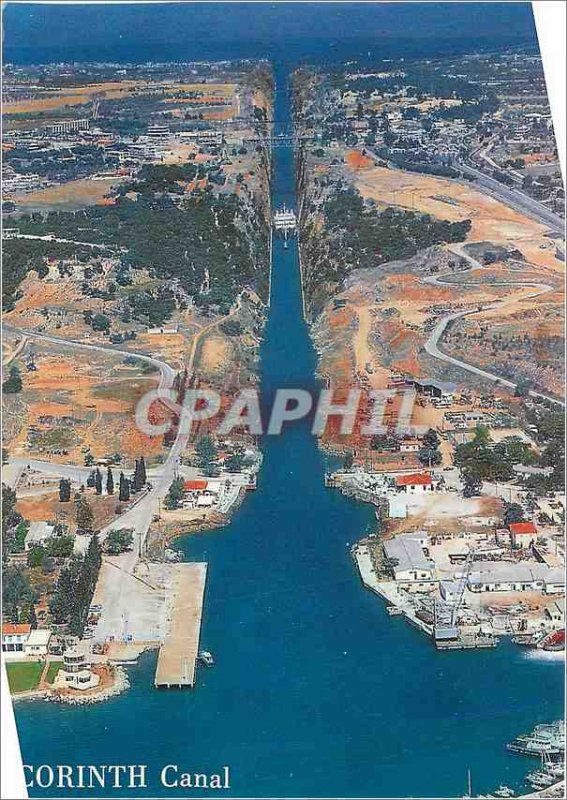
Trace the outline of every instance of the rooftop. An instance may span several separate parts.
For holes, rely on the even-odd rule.
[[[519,522],[517,523],[513,523],[509,525],[509,529],[512,534],[522,534],[537,535],[537,528],[533,522]]]
[[[2,625],[2,635],[29,635],[31,628],[31,624],[18,624],[6,623]]]
[[[421,545],[417,539],[409,535],[405,536],[399,536],[393,539],[384,541],[384,548],[387,558],[396,562],[395,571],[418,570],[430,571],[433,567],[432,563],[426,558]]]
[[[426,473],[415,473],[415,474],[396,476],[396,485],[399,486],[422,485],[432,485],[432,478],[430,474]]]

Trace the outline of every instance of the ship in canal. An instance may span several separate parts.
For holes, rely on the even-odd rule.
[[[297,225],[297,221],[295,213],[292,209],[288,209],[285,205],[280,209],[276,210],[273,218],[273,222],[276,232],[284,234],[284,247],[287,248],[288,237],[296,232]]]

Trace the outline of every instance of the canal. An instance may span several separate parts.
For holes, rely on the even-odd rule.
[[[305,421],[286,427],[282,436],[265,438],[259,486],[225,528],[185,538],[180,544],[188,560],[206,560],[210,566],[201,644],[215,654],[216,664],[210,669],[201,668],[195,691],[155,691],[152,686],[155,654],[146,654],[131,672],[132,687],[126,694],[98,706],[78,708],[34,702],[16,707],[23,752],[26,763],[99,764],[147,764],[151,785],[134,796],[189,796],[191,792],[159,788],[158,775],[163,764],[177,764],[186,771],[211,772],[230,766],[233,797],[318,797],[459,796],[466,791],[467,769],[471,768],[474,792],[488,791],[503,783],[519,788],[530,763],[505,751],[505,743],[536,723],[557,718],[562,710],[562,670],[560,664],[530,657],[506,643],[491,651],[437,653],[428,639],[401,620],[387,617],[382,601],[362,588],[348,547],[375,524],[372,510],[323,487],[324,459]],[[286,249],[274,240],[271,306],[262,348],[262,388],[266,402],[278,387],[315,389],[316,358],[303,317],[298,254],[295,241]],[[279,148],[273,152],[273,206],[296,206],[293,151]],[[291,119],[287,67],[277,66],[276,120]]]

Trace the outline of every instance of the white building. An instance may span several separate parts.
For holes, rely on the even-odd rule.
[[[26,642],[25,641],[23,650],[26,656],[46,656],[49,651],[49,643],[52,635],[50,630],[46,629],[36,629],[31,631]]]
[[[27,534],[24,541],[24,549],[26,552],[35,546],[42,545],[54,535],[54,526],[50,525],[46,522],[39,521],[31,523]]]
[[[403,584],[413,584],[413,589],[429,589],[436,584],[434,564],[426,557],[423,548],[423,536],[416,534],[415,536],[408,534],[384,541],[384,552],[395,580]]]
[[[470,572],[468,580],[469,589],[476,592],[495,591],[539,591],[545,594],[556,594],[565,592],[565,572],[559,568],[552,568],[542,563],[514,563],[492,562],[480,562],[478,571]]]
[[[31,631],[31,625],[27,624],[18,624],[6,623],[2,625],[2,651],[7,654],[13,654],[24,655],[24,646],[27,641]]]
[[[54,682],[55,688],[72,688],[78,690],[84,690],[96,687],[100,681],[100,677],[91,671],[87,663],[85,654],[74,648],[70,648],[64,654],[63,659],[64,665],[63,669],[59,671]]]

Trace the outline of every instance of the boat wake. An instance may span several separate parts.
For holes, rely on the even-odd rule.
[[[563,663],[565,660],[565,651],[547,651],[540,649],[533,649],[524,651],[523,656],[525,660],[546,662],[551,663]]]

